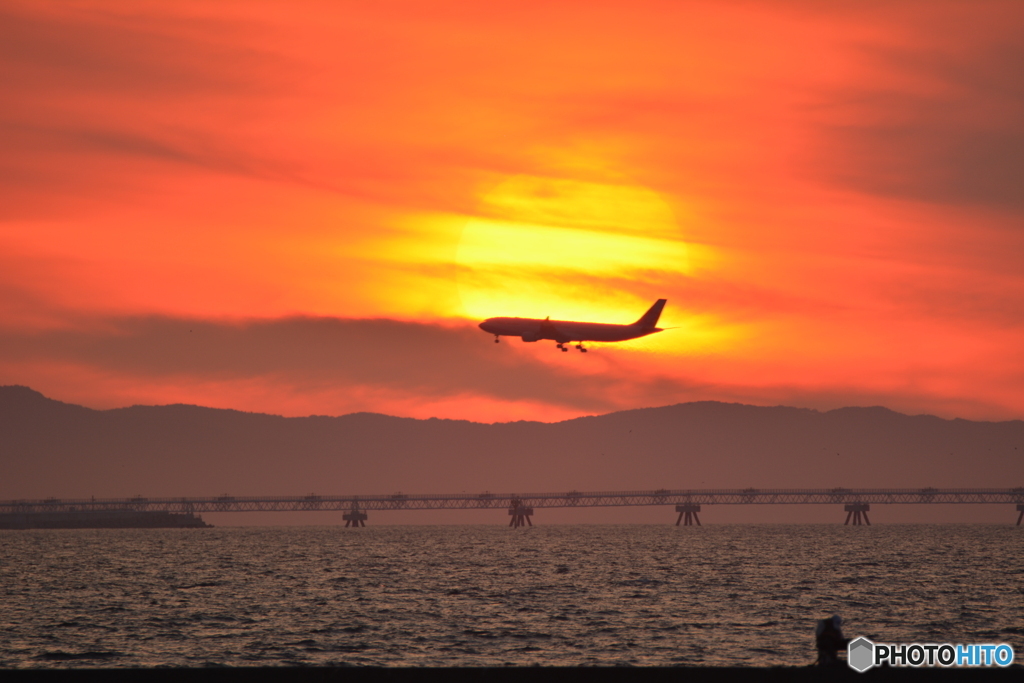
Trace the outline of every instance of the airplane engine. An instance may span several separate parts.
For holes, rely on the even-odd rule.
[[[534,333],[526,333],[521,336],[522,341],[527,342],[536,342],[540,340],[540,332]]]

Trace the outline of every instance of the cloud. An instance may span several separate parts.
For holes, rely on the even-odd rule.
[[[395,396],[465,402],[466,415],[479,415],[475,399],[590,412],[734,394],[756,402],[799,395],[788,387],[865,386],[865,391],[973,396],[1019,411],[1020,394],[996,384],[1018,357],[1021,233],[987,227],[993,220],[1020,223],[1024,105],[1019,4],[794,2],[609,6],[582,15],[571,7],[481,6],[469,12],[353,5],[302,16],[274,4],[193,8],[160,2],[133,8],[30,3],[0,7],[0,76],[5,84],[0,140],[0,374],[56,395],[77,376],[78,397],[101,396],[104,377],[120,387],[101,399],[199,400],[212,382],[226,387],[221,405],[278,410],[278,394],[365,393],[380,410]],[[557,263],[540,273],[519,267],[482,268],[457,258],[469,216],[488,211],[485,197],[516,174],[650,187],[675,211],[680,237],[714,257],[684,273],[653,260],[594,279]],[[517,341],[495,346],[479,330],[407,322],[280,316],[289,313],[431,320],[465,311],[475,279],[524,301],[621,299],[669,297],[668,325],[680,327],[640,350],[624,345],[606,354],[551,354]],[[926,366],[946,384],[901,388],[908,367]],[[805,168],[806,150],[818,144],[816,163]],[[262,404],[247,387],[266,387]]]
[[[287,74],[293,67],[283,57],[256,46],[254,23],[178,14],[151,6],[128,13],[33,3],[0,8],[0,73],[5,83],[4,103],[0,115],[0,219],[49,217],[57,213],[80,214],[86,204],[105,199],[123,203],[126,190],[136,192],[160,165],[187,165],[216,172],[295,181],[297,172],[265,148],[258,154],[248,153],[246,128],[251,118],[240,120],[238,111],[260,111],[274,105],[289,89]]]
[[[983,32],[972,17],[962,17],[968,26],[955,40],[932,28],[931,46],[864,48],[864,55],[882,75],[877,86],[848,87],[831,95],[830,113],[846,120],[842,123],[827,123],[823,128],[825,142],[819,167],[831,178],[865,192],[944,205],[978,206],[1017,213],[1024,211],[1024,82],[1020,77],[1024,48],[1019,38],[1024,23],[1019,16],[1002,27],[985,26]]]
[[[470,190],[484,168],[494,173],[516,172],[524,166],[522,150],[502,143],[506,133],[472,132],[458,103],[444,105],[463,90],[451,80],[473,66],[456,47],[439,48],[414,25],[387,12],[343,10],[313,20],[273,6],[248,7],[239,15],[221,7],[218,17],[202,16],[181,5],[159,3],[127,12],[120,5],[93,10],[28,3],[0,9],[0,74],[6,86],[0,118],[0,220],[78,215],[104,201],[121,206],[167,193],[169,186],[203,185],[211,173],[322,191],[331,196],[403,208],[468,211],[476,204]],[[257,202],[265,195],[265,182],[257,182],[251,192]],[[497,117],[498,105],[490,105],[487,121]],[[435,65],[438,53],[448,60]]]
[[[1003,367],[996,378],[977,372],[974,381],[985,385],[988,391],[973,398],[955,388],[962,377],[928,368],[878,369],[866,383],[848,373],[815,381],[804,373],[799,381],[788,371],[802,362],[793,361],[766,377],[766,367],[712,356],[683,359],[630,353],[623,348],[588,354],[559,354],[549,345],[529,345],[505,338],[498,346],[473,325],[451,326],[391,320],[294,317],[265,320],[227,321],[156,316],[90,318],[80,315],[60,328],[0,329],[0,384],[27,384],[55,398],[97,407],[181,402],[292,415],[333,414],[366,411],[421,417],[439,416],[484,421],[519,419],[559,420],[582,415],[708,399],[824,408],[879,404],[910,412],[932,412],[949,417],[1016,417],[1020,367]]]
[[[104,91],[110,93],[130,94],[133,98],[173,97],[202,91],[218,95],[224,91],[259,91],[280,72],[281,61],[270,53],[238,45],[240,22],[145,11],[119,14],[70,8],[44,8],[26,3],[24,10],[0,7],[0,57],[8,84],[33,92],[50,92],[54,86],[60,86],[65,93]],[[241,68],[247,70],[260,68],[264,75],[260,81],[241,79],[231,74]]]
[[[304,317],[238,322],[224,322],[151,316],[95,320],[86,328],[0,333],[0,352],[5,364],[42,364],[85,366],[104,373],[136,377],[141,382],[162,378],[192,378],[198,382],[270,378],[284,386],[302,386],[311,391],[333,386],[373,387],[400,393],[414,393],[426,399],[472,394],[508,401],[529,401],[547,403],[587,411],[600,411],[618,408],[617,394],[634,392],[649,381],[615,375],[586,375],[551,366],[506,347],[515,341],[498,346],[473,326],[455,327],[388,320],[361,320]],[[664,380],[653,380],[659,393],[665,392]]]

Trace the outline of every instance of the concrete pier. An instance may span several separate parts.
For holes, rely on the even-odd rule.
[[[685,526],[697,525],[702,526],[697,514],[701,511],[701,506],[696,504],[684,504],[676,506],[676,510],[679,514],[675,526],[679,526],[682,521]]]
[[[853,521],[853,525],[866,525],[870,526],[870,522],[867,513],[870,509],[870,505],[865,503],[854,503],[845,505],[845,509],[847,516],[844,525],[849,525],[851,521],[851,514]]]
[[[531,516],[534,514],[534,508],[523,505],[522,501],[517,499],[513,499],[509,508],[509,514],[512,518],[510,521],[509,526],[513,528],[518,528],[522,526],[532,526]]]
[[[349,512],[344,513],[342,517],[345,521],[345,527],[365,527],[368,515],[354,506]]]

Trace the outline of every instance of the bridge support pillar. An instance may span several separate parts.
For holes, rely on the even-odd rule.
[[[870,509],[870,505],[865,503],[854,503],[845,505],[845,509],[847,516],[844,525],[850,525],[852,515],[853,525],[871,525],[867,513]]]
[[[509,526],[513,528],[517,528],[529,525],[532,526],[532,522],[530,518],[534,513],[533,508],[524,506],[520,500],[513,500],[508,512],[511,517]]]
[[[368,517],[366,513],[361,512],[357,509],[353,509],[350,511],[343,514],[343,518],[345,521],[345,528],[351,527],[366,527],[365,521]]]
[[[1018,504],[1017,509],[1020,513],[1016,524],[1019,526],[1021,525],[1022,519],[1024,519],[1024,504]]]
[[[684,504],[676,506],[676,510],[679,514],[675,526],[679,526],[681,522],[686,526],[696,525],[702,526],[697,513],[701,510],[700,504]]]

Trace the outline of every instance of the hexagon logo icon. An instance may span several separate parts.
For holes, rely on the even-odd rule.
[[[859,672],[863,672],[871,668],[874,664],[873,657],[874,647],[874,643],[866,638],[859,637],[848,644],[847,659],[848,665],[855,670]]]

